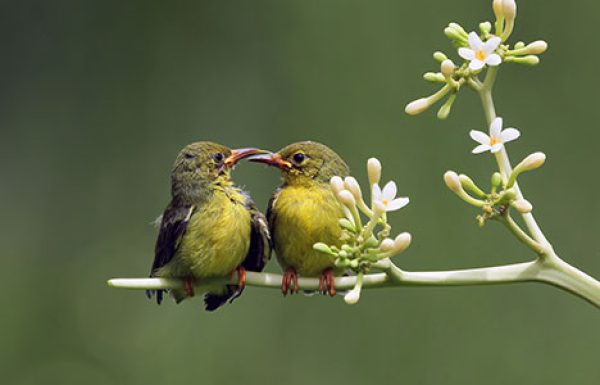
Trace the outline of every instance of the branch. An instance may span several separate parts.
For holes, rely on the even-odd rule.
[[[363,288],[375,288],[409,286],[454,286],[498,284],[535,281],[554,285],[577,295],[600,308],[600,282],[560,260],[555,260],[549,263],[548,259],[538,259],[530,262],[498,266],[459,270],[441,271],[414,272],[402,270],[392,264],[381,266],[386,272],[364,275]],[[117,278],[108,280],[108,287],[142,290],[158,290],[183,289],[183,280],[175,278]],[[277,289],[281,287],[282,276],[279,274],[267,273],[247,272],[246,285],[250,286]],[[196,289],[200,290],[212,285],[236,284],[238,281],[236,276],[229,278],[215,278],[202,280],[195,285]],[[357,277],[335,277],[335,287],[339,290],[351,290],[355,285]],[[299,286],[300,290],[318,290],[320,279],[299,277]]]

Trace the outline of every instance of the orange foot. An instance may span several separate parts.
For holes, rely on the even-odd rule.
[[[332,297],[335,296],[336,292],[334,285],[334,277],[332,268],[326,268],[322,273],[319,280],[319,291],[323,294],[328,294]]]
[[[189,297],[193,297],[194,295],[194,290],[193,286],[194,282],[194,278],[189,276],[185,278],[183,283],[184,285],[184,289],[188,296]]]
[[[282,285],[281,287],[283,295],[286,296],[290,291],[290,294],[298,293],[299,289],[298,282],[298,278],[296,272],[294,268],[288,267],[285,272],[282,279]]]
[[[238,289],[237,291],[241,293],[244,290],[246,282],[246,269],[242,266],[241,265],[234,271],[237,273],[238,281]]]

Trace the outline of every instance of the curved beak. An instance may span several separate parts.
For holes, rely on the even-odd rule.
[[[281,155],[277,153],[268,153],[270,154],[258,155],[253,157],[248,161],[263,163],[273,166],[277,167],[283,170],[288,170],[292,168],[292,164],[286,160],[282,159]]]
[[[224,161],[223,165],[227,168],[231,168],[235,166],[239,161],[250,156],[258,154],[269,154],[270,152],[266,150],[262,150],[257,148],[243,148],[239,149],[231,149],[231,155],[227,157]]]

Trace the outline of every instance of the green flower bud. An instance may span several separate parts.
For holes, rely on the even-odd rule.
[[[355,227],[353,223],[349,220],[345,218],[343,218],[339,220],[338,223],[342,228],[353,232],[354,230],[355,232]]]
[[[440,73],[428,72],[423,75],[424,80],[428,81],[433,82],[445,83],[446,81],[445,77]]]
[[[449,115],[451,111],[452,106],[456,98],[456,93],[452,93],[448,98],[446,102],[442,105],[438,111],[437,115],[438,119],[443,120],[445,120]]]
[[[371,236],[364,244],[364,247],[367,248],[373,248],[377,247],[379,242],[378,241],[375,237]]]
[[[481,30],[482,34],[486,35],[490,33],[492,27],[491,23],[486,21],[479,24],[480,32]]]
[[[442,62],[445,60],[449,59],[448,58],[445,54],[439,51],[435,51],[433,55],[434,60],[435,60],[441,63]]]
[[[519,42],[515,43],[514,48],[515,50],[519,50],[525,47],[525,43],[521,41],[517,41]]]
[[[320,252],[332,255],[336,255],[335,254],[328,245],[325,244],[321,242],[320,242],[313,244],[313,249]]]
[[[492,189],[496,189],[502,185],[503,181],[502,175],[498,172],[496,172],[492,175],[491,182]]]
[[[340,250],[338,254],[340,258],[344,259],[348,258],[349,254],[344,250]]]
[[[471,178],[464,174],[460,174],[459,177],[460,182],[463,188],[470,191],[481,198],[486,198],[487,196],[473,181]]]
[[[515,56],[505,56],[504,60],[507,62],[511,62],[519,64],[523,64],[532,66],[538,64],[540,60],[538,56],[532,55],[528,55],[526,56],[521,56],[523,57]]]

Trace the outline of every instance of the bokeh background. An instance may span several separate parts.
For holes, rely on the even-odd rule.
[[[492,18],[491,1],[322,1],[3,1],[0,7],[0,183],[2,283],[0,330],[0,370],[3,384],[152,384],[156,383],[243,384],[281,383],[290,384],[599,384],[600,311],[580,299],[549,286],[533,284],[456,288],[403,288],[365,292],[358,306],[346,306],[340,298],[294,296],[284,299],[277,290],[249,288],[237,302],[214,313],[204,313],[200,299],[157,307],[140,292],[111,289],[104,284],[109,277],[145,277],[152,260],[156,231],[150,224],[169,201],[169,169],[178,150],[191,141],[212,140],[235,147],[253,145],[275,150],[293,141],[311,139],[329,144],[345,158],[359,179],[365,181],[365,159],[375,155],[384,163],[384,179],[394,179],[412,204],[391,218],[395,231],[412,231],[415,243],[396,263],[411,270],[461,268],[523,261],[533,256],[495,222],[480,230],[474,221],[476,211],[452,196],[440,178],[447,169],[463,170],[486,185],[495,166],[491,156],[472,156],[469,129],[486,127],[476,95],[462,92],[448,121],[438,122],[434,110],[415,118],[403,114],[404,104],[435,89],[420,79],[421,74],[438,66],[430,57],[435,49],[452,50],[441,29],[451,20],[474,30],[478,23]],[[539,67],[502,66],[496,93],[498,111],[508,125],[521,128],[522,138],[508,147],[514,162],[538,149],[550,155],[543,169],[522,177],[522,184],[548,237],[567,261],[600,278],[598,179],[598,99],[600,50],[595,39],[600,3],[592,0],[570,2],[521,1],[514,37],[528,42],[543,37],[551,44]],[[275,170],[243,163],[234,173],[263,209],[279,178]]]

